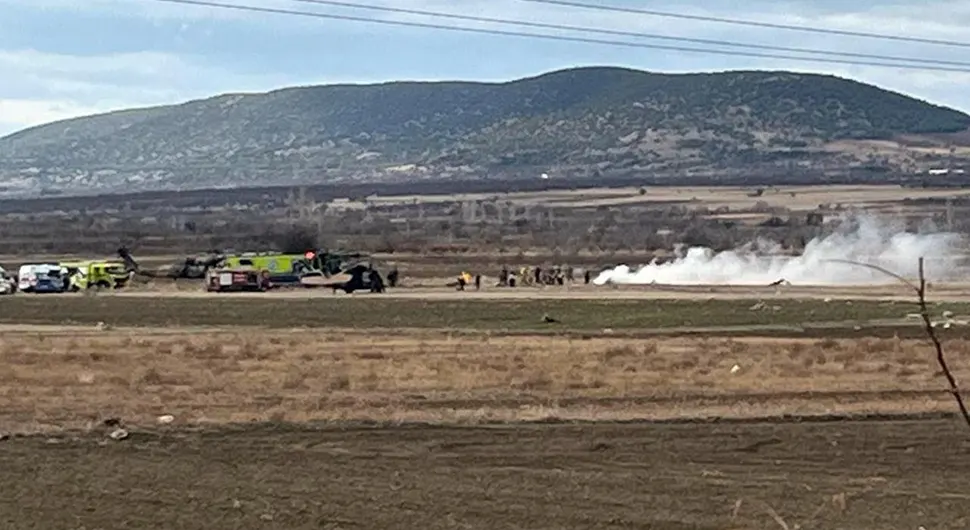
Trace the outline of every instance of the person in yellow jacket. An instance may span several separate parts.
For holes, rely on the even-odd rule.
[[[465,291],[465,286],[472,282],[473,279],[471,274],[464,270],[458,277],[457,281],[458,283],[458,290]]]

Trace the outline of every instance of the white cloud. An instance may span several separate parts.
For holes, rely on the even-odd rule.
[[[7,99],[0,99],[0,136],[13,132],[17,130],[54,121],[126,108],[129,104],[121,103],[116,105],[86,106],[80,105],[68,100]]]
[[[287,84],[283,77],[270,75],[242,75],[183,57],[157,52],[140,52],[87,56],[45,53],[34,50],[0,50],[0,71],[4,72],[4,82],[0,89],[0,135],[22,128],[50,121],[117,109],[173,103],[227,91],[266,90]]]
[[[149,51],[90,56],[54,54],[41,52],[33,49],[23,50],[0,50],[0,67],[5,71],[28,71],[50,75],[77,76],[92,77],[126,75],[140,78],[149,77],[157,77],[174,72],[178,74],[186,69],[186,62],[181,58],[168,54]]]
[[[237,19],[259,17],[256,13],[239,10],[223,9],[150,0],[0,0],[0,5],[9,5],[44,10],[58,10],[76,12],[95,12],[127,15],[160,20],[176,19],[180,20],[205,19]],[[218,3],[246,5],[261,7],[274,7],[279,8],[292,7],[293,3],[287,0],[255,0],[247,3],[236,0],[211,0]]]
[[[970,0],[930,0],[919,4],[873,5],[841,3],[838,10],[821,10],[818,2],[799,1],[787,2],[753,1],[745,4],[698,0],[676,3],[579,0],[580,3],[747,20],[775,24],[810,26],[847,31],[883,33],[928,38],[961,40],[966,38],[966,28],[970,23]],[[518,0],[371,0],[364,3],[402,9],[412,9],[497,18],[535,21],[631,31],[663,31],[667,33],[695,36],[699,33],[733,33],[749,41],[768,29],[596,9],[586,9],[536,3]],[[789,37],[798,40],[813,39],[830,40],[830,36],[799,32],[788,32]],[[416,20],[414,16],[394,14],[379,14],[375,11],[361,10],[375,18]],[[289,4],[303,10],[323,10],[325,6],[295,0]],[[250,1],[249,5],[261,5],[265,2]]]
[[[750,1],[746,3],[729,3],[718,0],[694,0],[681,3],[580,0],[585,3],[734,18],[779,24],[808,25],[840,30],[878,32],[957,40],[965,38],[965,29],[970,23],[970,0],[930,0],[920,3],[905,3],[883,5],[840,3],[838,9],[825,9],[816,1]],[[707,32],[733,29],[751,38],[752,28],[602,10],[593,10],[534,3],[520,0],[366,0],[358,3],[389,7],[524,20],[533,20],[621,29],[703,30]],[[37,9],[120,14],[157,19],[266,19],[266,14],[239,10],[172,3],[154,0],[0,0],[0,4]],[[401,19],[409,16],[315,4],[311,1],[289,0],[208,0],[217,3],[324,13],[356,14],[370,18]],[[281,15],[276,19],[294,22],[301,18]]]

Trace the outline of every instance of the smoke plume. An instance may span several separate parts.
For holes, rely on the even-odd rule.
[[[812,239],[800,256],[779,255],[780,245],[759,240],[736,249],[717,253],[706,247],[692,247],[672,261],[661,263],[653,262],[634,271],[625,265],[601,272],[593,281],[598,285],[609,283],[621,284],[716,285],[766,285],[783,279],[795,285],[859,285],[892,283],[898,281],[877,271],[856,265],[834,262],[830,260],[847,260],[880,266],[908,278],[918,278],[918,258],[924,257],[925,275],[929,281],[943,281],[967,278],[969,270],[962,266],[965,250],[963,237],[958,233],[936,231],[932,228],[913,233],[894,223],[869,216],[845,218],[833,234]]]

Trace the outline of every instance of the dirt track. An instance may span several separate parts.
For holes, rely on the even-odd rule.
[[[509,300],[532,299],[728,299],[749,298],[894,300],[911,301],[914,297],[912,291],[898,283],[872,286],[728,286],[722,285],[670,286],[557,286],[541,288],[527,287],[510,289],[487,286],[478,292],[472,288],[459,292],[453,288],[435,286],[405,287],[390,289],[380,296],[390,298],[425,299],[505,299]],[[161,284],[153,289],[135,289],[111,295],[145,297],[248,297],[315,298],[348,297],[344,292],[334,294],[331,289],[283,289],[267,293],[207,293],[194,284],[180,284],[177,288],[169,284]],[[931,286],[928,296],[935,301],[970,301],[970,283],[949,283]],[[354,293],[354,297],[369,296],[369,293]]]
[[[741,290],[703,297],[698,294],[655,295],[645,290],[617,290],[629,296],[607,297],[603,291],[551,289],[471,291],[416,289],[398,290],[382,295],[333,293],[329,291],[304,289],[258,294],[208,294],[195,289],[187,291],[97,293],[0,297],[0,325],[92,326],[101,323],[111,327],[169,327],[232,326],[298,329],[316,328],[393,329],[439,329],[459,333],[486,331],[507,334],[573,335],[604,334],[666,335],[697,334],[744,336],[850,337],[871,336],[923,336],[913,297],[882,295],[875,287],[867,298],[851,293],[841,299],[836,296],[793,296],[771,293],[760,296]],[[970,334],[970,297],[949,286],[944,297],[934,293],[930,306],[931,318],[939,321],[946,310],[955,317],[947,332],[948,338]],[[544,315],[555,317],[551,322],[544,321]]]
[[[254,427],[208,432],[135,433],[126,442],[107,441],[100,432],[73,439],[18,438],[4,442],[0,456],[5,478],[0,484],[0,520],[5,528],[153,528],[170,530],[250,528],[285,529],[622,528],[694,529],[845,528],[955,529],[970,526],[966,504],[970,482],[966,428],[954,420],[814,423],[525,425],[510,427],[454,427],[332,428]]]

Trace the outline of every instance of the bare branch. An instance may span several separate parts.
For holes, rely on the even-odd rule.
[[[883,267],[877,265],[866,263],[849,260],[839,259],[830,259],[825,261],[835,262],[865,267],[880,272],[896,279],[913,289],[918,295],[920,291],[920,288],[907,279],[902,276]],[[922,263],[922,258],[920,258],[920,259]]]
[[[930,320],[925,296],[926,288],[926,284],[924,272],[924,260],[921,256],[919,260],[919,282],[920,280],[918,295],[921,315],[927,333],[934,345],[937,355],[937,361],[941,369],[949,384],[950,391],[957,403],[964,419],[970,428],[970,414],[968,411],[958,387],[957,383],[949,368],[945,358],[944,351],[941,343]]]
[[[920,314],[924,324],[924,328],[935,349],[937,361],[949,385],[949,390],[956,402],[966,424],[970,428],[970,415],[956,381],[946,361],[942,344],[937,335],[929,315],[928,306],[926,300],[926,282],[924,270],[924,258],[920,257],[918,262],[919,282],[918,286],[899,275],[880,266],[847,260],[826,260],[865,267],[881,272],[902,282],[915,290],[920,308]]]

